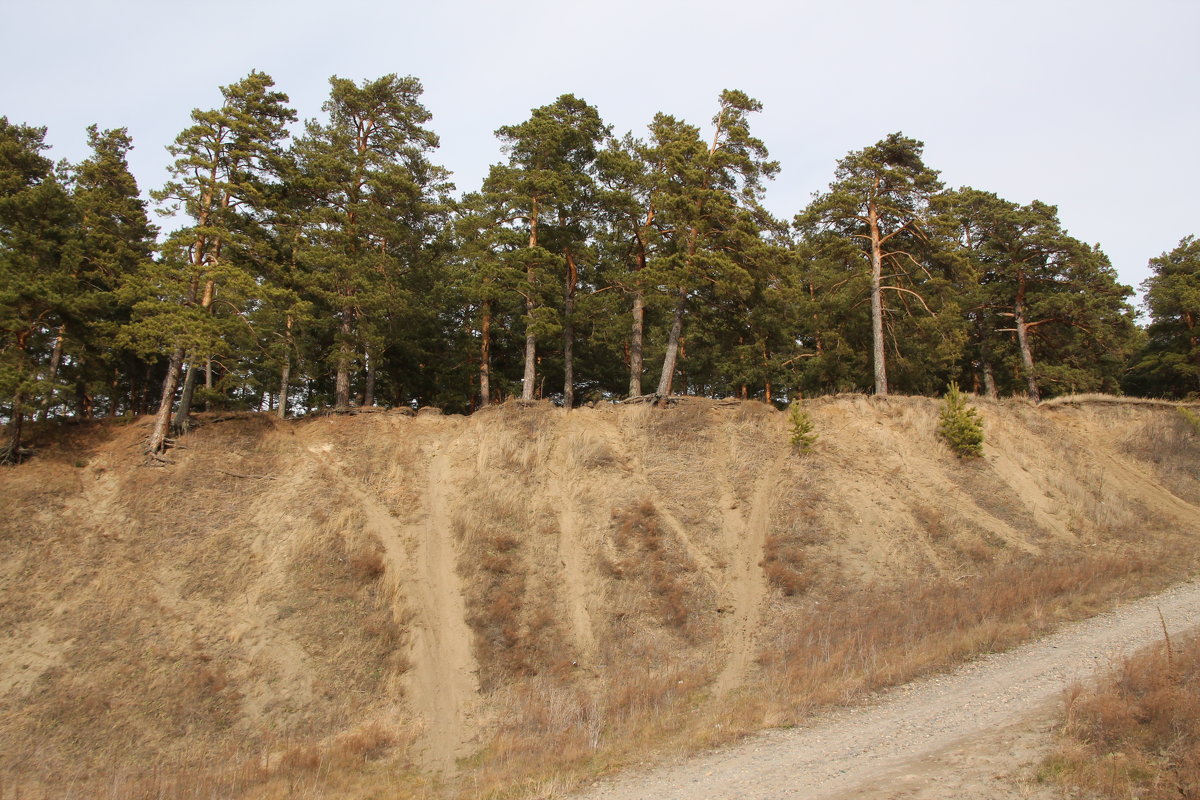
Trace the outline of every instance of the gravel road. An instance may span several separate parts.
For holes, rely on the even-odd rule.
[[[731,747],[644,772],[631,772],[597,784],[576,797],[580,800],[772,800],[782,798],[901,797],[1028,797],[1001,778],[1036,761],[1064,689],[1074,682],[1088,678],[1145,645],[1163,639],[1162,619],[1173,636],[1200,625],[1200,583],[1198,579],[1061,629],[1054,634],[1008,652],[984,656],[956,670],[883,692],[867,704],[825,714],[806,727],[761,733]]]

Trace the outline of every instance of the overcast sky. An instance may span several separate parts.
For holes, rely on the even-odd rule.
[[[435,159],[452,170],[459,190],[476,189],[490,164],[501,158],[493,130],[570,91],[596,106],[616,131],[641,133],[658,110],[707,126],[722,88],[740,88],[765,104],[752,126],[783,168],[767,192],[768,207],[788,220],[830,182],[836,160],[897,130],[926,142],[925,158],[949,186],[974,186],[1022,203],[1037,199],[1056,205],[1070,234],[1104,247],[1126,283],[1136,286],[1148,275],[1146,261],[1200,230],[1198,209],[1200,116],[1200,3],[1195,0],[992,0],[985,2],[906,0],[587,2],[448,0],[416,3],[355,0],[209,0],[203,3],[168,0],[0,0],[0,113],[14,122],[47,126],[53,158],[86,157],[85,126],[127,127],[135,142],[130,164],[144,192],[165,182],[165,148],[188,123],[191,110],[219,105],[219,88],[257,69],[271,74],[303,119],[319,115],[331,74],[362,81],[390,73],[419,77],[442,145]]]

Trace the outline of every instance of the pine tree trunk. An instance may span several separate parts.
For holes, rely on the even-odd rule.
[[[195,355],[189,361],[185,385],[174,420],[174,427],[181,431],[186,432],[195,387],[196,375]],[[215,281],[210,279],[205,282],[204,290],[200,302],[201,309],[207,313],[211,307],[215,294]],[[211,389],[211,366],[210,364],[206,385]],[[220,246],[219,240],[216,246],[219,258]]]
[[[24,394],[19,390],[13,397],[13,414],[7,426],[8,440],[2,449],[0,447],[0,464],[14,464],[20,462],[21,440],[24,415],[22,408],[24,401]]]
[[[342,315],[341,326],[342,339],[339,345],[339,354],[337,366],[335,392],[335,411],[342,412],[348,411],[350,407],[350,365],[352,360],[351,337],[352,329],[349,310],[344,310]]]
[[[1034,364],[1028,340],[1027,324],[1024,314],[1025,283],[1023,275],[1019,280],[1018,292],[1014,306],[1014,320],[1027,386],[1028,397],[1035,402],[1040,402],[1040,394],[1034,372]]]
[[[155,374],[156,370],[152,364],[144,363],[144,378],[140,383],[136,397],[135,416],[149,414],[154,398]]]
[[[630,370],[629,397],[637,397],[643,395],[642,384],[644,365],[645,294],[642,286],[635,275],[635,290],[632,311],[632,320],[630,344]],[[645,222],[637,232],[637,261],[635,271],[639,273],[646,268],[648,260],[647,249],[644,233],[653,223],[656,211],[652,199],[648,205]]]
[[[643,290],[639,287],[635,293],[633,302],[630,347],[630,370],[629,393],[630,397],[642,396],[643,354],[645,303]]]
[[[991,399],[996,399],[998,396],[993,369],[991,362],[985,359],[982,362],[983,383],[985,396]]]
[[[210,411],[210,404],[214,385],[213,376],[213,363],[211,358],[205,358],[205,381],[206,395],[204,403],[204,411]]]
[[[563,352],[564,362],[564,407],[569,410],[574,407],[573,346],[574,335],[573,318],[578,277],[578,270],[570,251],[564,251],[568,267],[564,298]]]
[[[281,368],[281,376],[279,398],[277,413],[278,419],[286,419],[289,394],[289,386],[291,367],[292,337],[293,318],[288,314],[286,321],[285,351]]]
[[[662,398],[668,397],[671,393],[682,330],[687,298],[687,291],[682,289],[678,293],[677,302],[674,311],[665,354],[664,362],[657,390],[657,394]]]
[[[50,385],[50,391],[43,401],[39,415],[40,421],[45,422],[48,417],[48,410],[53,401],[55,384],[62,360],[66,324],[59,325],[48,371],[48,381]]]
[[[93,419],[95,407],[94,399],[87,391],[85,384],[81,381],[77,381],[75,386],[76,402],[76,413],[78,418],[83,419]]]
[[[187,432],[191,405],[193,399],[197,373],[197,369],[194,357],[188,363],[183,389],[177,409],[174,416],[172,424],[175,429],[183,433]]]
[[[492,319],[491,308],[491,300],[486,300],[483,304],[482,329],[480,356],[480,400],[483,407],[489,406],[491,402],[490,381],[490,332]]]
[[[532,401],[534,396],[536,377],[536,350],[537,342],[533,327],[533,313],[535,309],[534,295],[535,291],[535,270],[531,259],[527,269],[527,282],[526,309],[529,320],[527,324],[526,340],[524,358],[524,368],[522,394],[522,401]],[[531,226],[529,244],[530,249],[537,247],[538,203],[534,200],[532,206],[530,221]]]
[[[530,321],[526,336],[524,359],[524,368],[522,394],[522,401],[532,401],[534,397],[536,374],[536,336],[532,329],[532,321]],[[532,312],[532,301],[527,301],[527,310]]]
[[[366,376],[363,405],[366,407],[373,407],[375,403],[376,375],[376,367],[375,360],[372,356],[369,347],[364,354],[367,363]]]
[[[167,373],[164,380],[162,395],[152,431],[145,451],[152,456],[156,456],[167,449],[168,443],[168,435],[171,417],[171,410],[179,383],[183,360],[183,347],[176,347],[172,353],[168,365]]]
[[[281,369],[281,375],[278,406],[276,412],[279,419],[286,419],[289,391],[289,385],[291,365],[290,354],[285,356]]]
[[[870,229],[871,261],[872,274],[871,291],[872,331],[875,391],[876,396],[886,396],[888,391],[883,330],[882,284],[882,244],[875,204],[872,200],[868,208],[868,216]]]

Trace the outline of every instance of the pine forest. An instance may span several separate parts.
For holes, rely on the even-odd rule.
[[[760,103],[738,90],[721,91],[704,126],[659,112],[640,133],[615,133],[595,107],[568,93],[495,131],[504,155],[478,187],[456,187],[436,159],[438,144],[417,78],[392,75],[360,82],[334,77],[320,115],[303,122],[268,74],[254,72],[221,90],[221,107],[196,111],[169,148],[169,181],[143,197],[125,161],[133,142],[125,129],[86,131],[92,154],[79,163],[51,162],[41,128],[0,118],[0,417],[8,423],[0,459],[20,459],[23,423],[56,418],[156,414],[147,452],[161,455],[194,410],[243,409],[290,415],[373,406],[435,406],[458,414],[510,399],[567,405],[676,394],[759,399],[776,404],[837,392],[940,394],[952,383],[982,395],[1050,396],[1093,391],[1179,398],[1200,392],[1200,243],[1190,236],[1155,260],[1144,289],[1149,322],[1138,325],[1131,297],[1103,251],[1066,233],[1051,203],[1016,204],[980,188],[947,188],[923,158],[923,143],[898,132],[848,153],[832,167],[829,186],[790,219],[775,218],[762,204],[779,167],[753,129]]]

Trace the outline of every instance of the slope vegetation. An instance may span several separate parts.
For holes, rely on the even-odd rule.
[[[988,442],[980,461],[957,460],[936,437],[937,400],[848,396],[808,402],[820,439],[808,455],[791,451],[785,415],[761,404],[682,399],[674,408],[607,406],[566,412],[546,405],[492,407],[469,417],[384,412],[283,422],[259,415],[206,418],[167,468],[139,467],[149,419],[42,430],[39,457],[0,476],[0,780],[22,796],[187,797],[351,797],[544,796],[637,759],[707,746],[764,726],[794,724],[813,711],[1031,637],[1056,623],[1191,574],[1200,550],[1200,442],[1189,421],[1168,405],[1086,401],[1039,406],[981,402]]]

